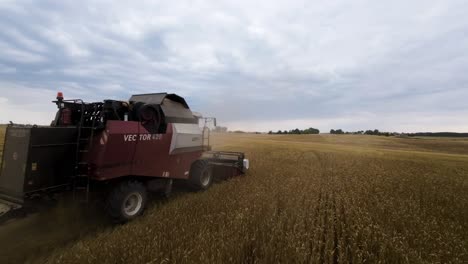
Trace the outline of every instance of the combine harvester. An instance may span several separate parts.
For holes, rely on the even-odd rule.
[[[133,219],[144,211],[147,201],[147,192],[160,192],[167,195],[171,192],[173,179],[185,179],[194,190],[205,190],[209,188],[215,177],[226,179],[233,176],[244,174],[249,164],[243,153],[233,152],[211,151],[207,123],[212,121],[216,127],[216,118],[204,118],[200,115],[192,112],[184,99],[178,95],[163,93],[134,95],[127,101],[106,100],[102,102],[86,103],[79,99],[73,100],[65,100],[59,91],[56,102],[58,110],[55,118],[50,126],[9,125],[7,129],[0,178],[0,202],[4,208],[3,213],[20,208],[39,198],[65,192],[72,192],[74,199],[89,203],[91,196],[105,200],[108,214],[116,221],[123,222]]]

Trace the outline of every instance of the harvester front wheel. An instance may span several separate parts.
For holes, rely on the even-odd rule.
[[[192,188],[193,189],[197,191],[200,191],[208,189],[211,185],[213,181],[213,172],[212,167],[207,160],[197,160],[192,164],[190,172],[190,176],[189,181]]]
[[[137,181],[126,181],[120,183],[113,188],[110,192],[107,199],[107,209],[108,213],[114,221],[119,222],[126,222],[133,219],[138,216],[142,214],[145,208],[147,201],[147,192],[145,186],[141,183]]]

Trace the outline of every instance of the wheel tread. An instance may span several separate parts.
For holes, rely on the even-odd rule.
[[[203,186],[201,182],[201,176],[203,172],[203,171],[207,169],[212,170],[211,166],[207,160],[199,159],[201,160],[196,160],[191,166],[189,182],[192,189],[196,191],[202,191],[208,189],[211,185],[213,181],[213,176],[211,170],[211,178],[208,185],[207,186]]]
[[[141,215],[144,210],[146,204],[147,198],[147,194],[145,186],[141,182],[137,181],[126,181],[120,183],[110,191],[106,201],[106,210],[110,217],[116,222],[125,222],[134,218],[139,215]],[[142,195],[143,199],[143,203],[141,211],[135,215],[129,218],[123,215],[121,209],[122,203],[126,196],[129,192],[133,192],[138,190]]]

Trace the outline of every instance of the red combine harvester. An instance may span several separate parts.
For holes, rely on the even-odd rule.
[[[245,173],[249,163],[242,152],[232,152],[212,151],[209,142],[209,130],[206,124],[211,121],[216,125],[216,118],[204,118],[200,115],[192,112],[184,99],[178,95],[163,93],[134,95],[127,101],[106,100],[102,102],[86,103],[81,100],[64,100],[62,93],[58,93],[56,102],[58,110],[55,118],[50,126],[9,125],[7,129],[0,178],[0,199],[5,211],[17,209],[33,199],[61,192],[73,192],[73,197],[88,202],[92,193],[97,193],[100,198],[105,193],[106,207],[109,214],[116,221],[128,221],[141,214],[147,202],[147,192],[161,192],[167,196],[172,188],[173,179],[187,180],[189,186],[195,190],[206,190],[212,184],[214,177],[227,178]]]

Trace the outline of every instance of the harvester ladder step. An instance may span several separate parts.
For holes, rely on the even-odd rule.
[[[210,132],[209,128],[205,126],[204,128],[203,126],[202,135],[202,147],[207,146],[211,145],[210,144],[209,142],[210,136]]]
[[[90,152],[92,145],[94,135],[96,120],[98,118],[92,118],[92,122],[91,126],[83,126],[85,121],[85,116],[90,111],[85,111],[83,103],[82,105],[81,114],[77,129],[78,129],[76,144],[75,171],[75,176],[72,180],[73,194],[74,200],[78,193],[83,193],[85,198],[84,201],[89,202],[90,179],[87,173],[87,169],[82,165],[88,165],[88,162],[82,160],[85,158],[84,153]],[[91,129],[86,132],[83,132],[84,129]],[[86,172],[86,173],[83,173],[83,169],[86,169]],[[96,105],[95,108],[93,112],[96,111]]]

